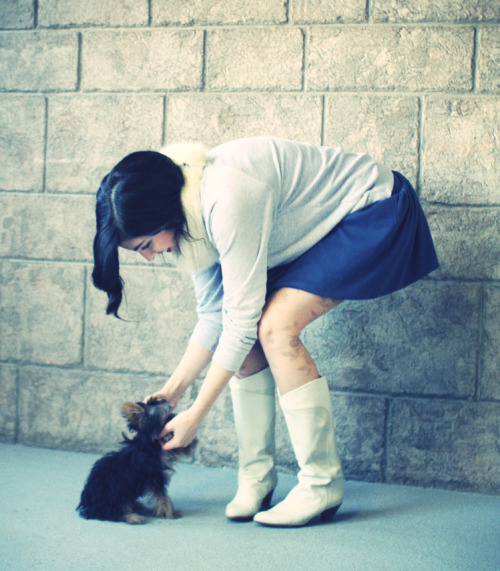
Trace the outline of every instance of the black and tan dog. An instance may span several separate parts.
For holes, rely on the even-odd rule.
[[[126,403],[122,405],[121,410],[128,423],[128,427],[135,434],[132,439],[125,436],[120,450],[111,452],[97,461],[92,468],[82,493],[77,510],[83,518],[113,521],[122,521],[132,524],[142,524],[147,520],[134,511],[140,506],[137,501],[141,496],[151,495],[156,501],[156,518],[174,518],[178,516],[167,493],[167,488],[173,471],[173,465],[181,455],[188,455],[195,443],[185,448],[168,451],[163,451],[158,437],[165,425],[175,416],[170,405],[164,400],[152,398],[145,403]]]

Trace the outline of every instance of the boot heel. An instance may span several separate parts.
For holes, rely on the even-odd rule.
[[[321,513],[321,521],[327,522],[332,521],[340,507],[340,503],[339,505],[328,509]]]
[[[268,493],[262,501],[261,506],[259,511],[264,511],[269,509],[270,508],[272,496],[274,492],[274,489]]]

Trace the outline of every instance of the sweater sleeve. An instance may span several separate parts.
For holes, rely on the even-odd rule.
[[[210,213],[209,228],[212,239],[220,255],[220,262],[223,279],[222,332],[212,360],[229,371],[237,371],[257,340],[257,328],[265,301],[266,292],[268,245],[273,219],[273,208],[272,191],[263,183],[235,169],[231,169],[225,182],[226,190],[219,193]]]
[[[220,265],[217,263],[203,272],[191,274],[197,301],[197,309],[198,321],[191,336],[190,341],[199,343],[210,351],[214,352],[218,342],[222,328],[222,302],[223,296],[222,275]]]

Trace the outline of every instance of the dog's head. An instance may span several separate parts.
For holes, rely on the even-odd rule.
[[[121,407],[121,411],[126,420],[130,430],[152,441],[156,439],[162,431],[165,425],[175,416],[170,405],[164,400],[160,398],[152,397],[145,404],[141,402],[133,403],[124,403]]]

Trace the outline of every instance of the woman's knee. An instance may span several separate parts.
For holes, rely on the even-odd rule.
[[[272,350],[295,345],[299,343],[299,336],[302,330],[311,322],[341,303],[341,301],[322,297],[299,290],[284,288],[275,293],[268,302],[259,324],[258,337],[266,355]]]
[[[275,312],[268,308],[264,313],[260,321],[258,331],[259,340],[265,353],[273,350],[285,345],[289,345],[290,339],[299,337],[301,330],[297,322],[286,318],[290,316],[283,315],[281,312]]]

